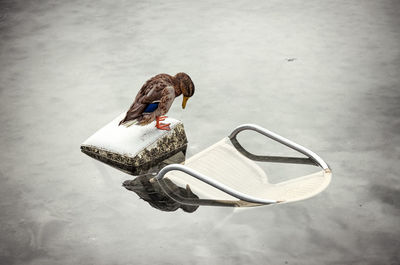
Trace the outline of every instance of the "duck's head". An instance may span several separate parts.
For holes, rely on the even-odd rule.
[[[184,109],[186,105],[187,100],[192,96],[193,96],[195,89],[195,87],[190,77],[185,73],[179,73],[175,75],[175,76],[177,83],[178,88],[182,94],[183,95],[182,108]]]

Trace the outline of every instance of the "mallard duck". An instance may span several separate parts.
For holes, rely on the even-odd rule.
[[[159,123],[164,120],[165,120],[166,116],[164,116],[169,110],[175,98],[183,94],[182,108],[184,109],[189,98],[194,95],[195,88],[191,78],[185,73],[178,73],[174,76],[166,74],[158,74],[150,79],[142,86],[129,110],[127,112],[125,118],[120,121],[119,125],[123,124],[128,127],[133,124],[142,125],[140,126],[146,125],[156,120],[156,127],[161,130],[170,130],[169,124]]]

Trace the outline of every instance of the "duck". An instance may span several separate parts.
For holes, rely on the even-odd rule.
[[[181,72],[173,76],[166,74],[159,74],[146,81],[136,96],[134,101],[127,112],[124,118],[120,121],[118,126],[123,125],[127,127],[131,126],[133,124],[141,126],[144,126],[156,121],[155,127],[160,130],[170,130],[170,123],[165,124],[160,122],[165,120],[168,116],[165,116],[169,110],[176,97],[183,95],[182,105],[182,109],[185,109],[188,99],[194,95],[195,87],[192,80],[188,74]]]

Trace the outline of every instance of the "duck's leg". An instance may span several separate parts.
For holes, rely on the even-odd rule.
[[[168,116],[157,116],[156,119],[156,128],[160,129],[161,130],[168,130],[169,132],[170,128],[169,126],[170,124],[171,123],[166,124],[160,123],[160,121],[164,121],[167,117]]]

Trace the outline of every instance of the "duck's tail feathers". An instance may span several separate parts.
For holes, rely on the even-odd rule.
[[[124,121],[126,120],[121,120],[118,126],[123,125],[126,127],[131,127],[129,126],[138,124],[138,120],[136,119],[132,120]]]

